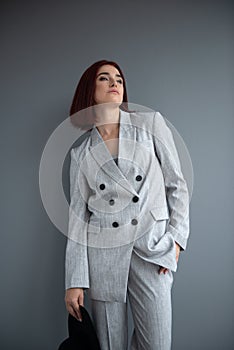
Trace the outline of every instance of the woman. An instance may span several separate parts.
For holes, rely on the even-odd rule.
[[[65,301],[68,312],[81,321],[79,306],[84,304],[84,290],[88,292],[91,302],[93,319],[102,350],[127,350],[127,303],[129,299],[134,323],[134,330],[131,340],[131,349],[158,350],[168,350],[171,346],[171,289],[173,282],[173,274],[176,270],[180,251],[186,248],[189,232],[189,198],[186,183],[182,174],[178,156],[171,133],[160,113],[147,113],[129,112],[127,106],[127,94],[125,78],[120,68],[115,62],[103,60],[95,63],[84,72],[77,87],[70,112],[74,124],[84,128],[84,122],[92,126],[85,140],[77,147],[71,150],[70,181],[70,191],[71,199],[69,215],[69,228],[66,252],[66,290]],[[82,118],[80,110],[89,111],[87,119]]]

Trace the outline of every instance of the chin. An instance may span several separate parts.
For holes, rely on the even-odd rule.
[[[112,103],[119,104],[119,105],[123,102],[121,101],[120,100],[116,98],[117,99],[112,98],[114,99],[109,99],[105,102],[108,103]]]
[[[104,101],[96,103],[99,105],[103,105],[101,104],[105,105],[106,103],[106,105],[110,104],[110,107],[112,103],[114,107],[115,106],[118,106],[122,104],[122,101],[110,100],[106,100]]]

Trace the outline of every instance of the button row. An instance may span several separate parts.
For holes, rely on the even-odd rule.
[[[138,220],[136,219],[132,219],[131,222],[132,225],[137,225],[138,224]],[[118,222],[114,222],[113,221],[112,226],[116,228],[119,227],[119,223]]]
[[[142,180],[142,176],[141,175],[137,175],[135,178],[136,181],[141,181]],[[99,185],[99,188],[102,190],[106,189],[105,188],[105,183],[104,185],[103,183]]]
[[[134,202],[135,203],[139,201],[139,197],[135,196],[132,198],[133,203]],[[109,203],[112,207],[115,203],[115,200],[114,199],[110,199],[109,202]]]

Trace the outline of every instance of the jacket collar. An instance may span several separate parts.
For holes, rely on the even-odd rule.
[[[120,110],[119,132],[118,163],[118,167],[114,160],[96,126],[92,128],[90,136],[91,138],[91,142],[89,148],[91,154],[94,159],[103,170],[115,181],[129,192],[137,196],[137,193],[126,178],[134,157],[136,136],[136,128],[132,125],[131,118],[131,114],[127,112]]]

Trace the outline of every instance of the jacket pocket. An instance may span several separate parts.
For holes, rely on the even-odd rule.
[[[153,207],[150,211],[151,214],[156,221],[169,219],[169,213],[168,208],[164,206],[165,207]]]

